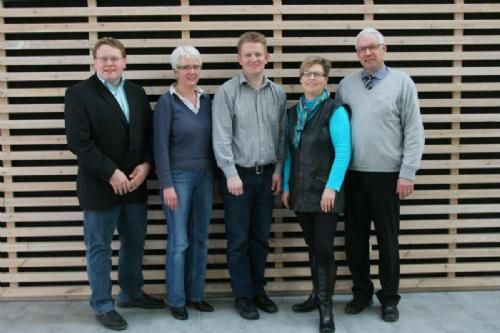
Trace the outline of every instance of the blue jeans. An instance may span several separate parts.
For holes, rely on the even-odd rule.
[[[112,283],[110,275],[112,268],[112,252],[111,245],[115,229],[118,229],[120,244],[118,274],[118,280],[121,290],[118,298],[124,302],[141,296],[143,283],[142,268],[142,263],[144,251],[144,243],[147,227],[147,203],[140,203],[115,206],[106,210],[93,211],[89,210],[84,210],[84,237],[86,248],[87,270],[91,292],[90,305],[98,315],[114,310],[114,301],[112,297]]]
[[[167,296],[167,302],[170,306],[177,307],[185,306],[186,300],[197,302],[203,300],[204,294],[208,247],[208,230],[211,218],[213,195],[213,170],[172,170],[172,178],[178,201],[178,206],[176,210],[169,209],[163,201],[163,193],[160,194],[163,204],[164,213],[167,221],[168,234],[166,268]]]
[[[223,191],[225,216],[225,224],[227,240],[227,259],[233,293],[236,298],[243,297],[252,298],[257,295],[265,293],[264,287],[266,283],[264,274],[269,247],[268,245],[274,202],[272,191],[272,169],[259,174],[239,170],[239,175],[243,183],[243,195],[235,196],[228,192],[226,179],[222,187]]]

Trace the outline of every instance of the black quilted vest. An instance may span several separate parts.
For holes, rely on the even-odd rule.
[[[297,121],[296,105],[288,110],[288,140],[292,158],[291,171],[289,183],[290,191],[289,203],[291,208],[298,212],[321,213],[320,201],[335,157],[335,153],[330,136],[329,127],[329,120],[333,113],[341,104],[332,99],[327,99],[320,106],[318,111],[312,118],[307,121],[301,136],[301,140],[298,149],[293,146],[294,131]],[[344,204],[344,192],[342,189],[336,196],[334,208],[335,213],[343,212]]]

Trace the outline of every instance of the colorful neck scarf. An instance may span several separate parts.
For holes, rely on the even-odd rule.
[[[298,148],[301,140],[301,135],[308,120],[312,118],[316,114],[319,109],[319,107],[325,100],[329,98],[330,92],[325,89],[319,96],[312,100],[307,100],[304,95],[301,96],[296,108],[297,116],[297,123],[294,129],[294,135],[293,144],[295,148]]]

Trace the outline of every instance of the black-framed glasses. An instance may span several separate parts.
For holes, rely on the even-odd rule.
[[[195,69],[193,70],[197,70],[196,71],[201,69],[201,65],[180,65],[182,66],[177,66],[177,69],[182,70],[184,70],[189,71]]]
[[[327,76],[322,72],[314,72],[306,71],[302,73],[302,76],[308,78],[318,78]]]
[[[379,43],[377,44],[371,44],[366,46],[360,47],[356,47],[356,52],[361,53],[365,53],[368,49],[371,53],[372,52],[376,50],[381,46],[385,44]]]
[[[121,57],[97,57],[96,59],[101,62],[103,63],[107,63],[110,62],[114,64],[124,58]]]

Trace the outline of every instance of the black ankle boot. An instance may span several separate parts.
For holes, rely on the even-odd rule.
[[[309,253],[309,262],[311,274],[311,278],[313,287],[311,294],[309,296],[304,302],[292,305],[292,311],[299,313],[309,312],[314,310],[318,308],[317,287],[317,279],[316,266],[315,257]]]
[[[335,269],[334,264],[331,264],[327,266],[318,266],[317,270],[318,282],[318,289],[319,311],[320,316],[319,331],[321,333],[331,333],[335,332],[335,326],[334,322],[332,298],[335,282]]]

